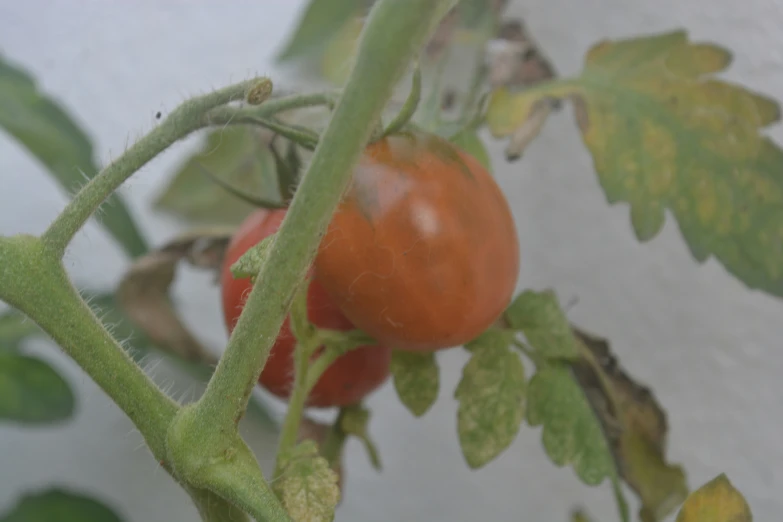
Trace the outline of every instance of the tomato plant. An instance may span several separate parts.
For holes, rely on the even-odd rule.
[[[389,346],[414,351],[431,351],[460,345],[473,339],[493,323],[509,303],[517,281],[519,266],[519,248],[513,217],[506,199],[490,173],[473,157],[435,135],[424,132],[412,132],[388,137],[370,144],[355,170],[351,188],[335,213],[316,258],[315,276],[344,313],[358,327]]]
[[[363,398],[383,384],[388,379],[391,356],[391,349],[383,346],[363,346],[352,350],[338,358],[321,376],[308,397],[308,405],[314,407],[346,406],[360,402]],[[272,210],[261,209],[249,215],[237,230],[227,248],[221,272],[221,288],[224,319],[230,333],[242,311],[246,297],[252,286],[250,279],[235,279],[230,270],[231,265],[251,247],[277,231],[286,213],[284,209]],[[296,345],[296,339],[291,331],[290,318],[286,318],[259,379],[260,384],[273,394],[281,398],[287,398],[290,394],[294,379],[293,351]],[[307,300],[309,320],[317,327],[347,331],[356,327],[347,319],[317,281],[310,281]],[[320,355],[322,349],[318,349],[314,356]]]

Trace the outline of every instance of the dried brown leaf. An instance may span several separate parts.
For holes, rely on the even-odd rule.
[[[668,426],[666,413],[657,402],[650,389],[634,381],[620,366],[607,341],[573,327],[574,334],[584,352],[583,360],[573,365],[573,372],[576,378],[600,420],[610,444],[621,478],[637,493],[642,503],[640,517],[643,522],[654,522],[664,519],[687,498],[688,488],[683,470],[680,466],[667,464],[665,457]]]
[[[487,59],[489,66],[489,81],[492,88],[504,87],[529,87],[556,77],[556,73],[548,59],[547,60],[521,20],[510,20],[503,23],[498,32],[497,37],[490,42],[487,49]]]
[[[198,341],[181,320],[168,295],[168,290],[175,278],[178,264],[183,261],[197,268],[217,271],[221,265],[233,229],[217,228],[190,232],[172,241],[160,248],[135,260],[119,284],[116,295],[117,302],[131,321],[159,348],[188,360],[211,364],[216,363],[217,358]]]

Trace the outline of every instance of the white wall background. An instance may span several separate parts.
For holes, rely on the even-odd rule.
[[[783,484],[783,380],[783,302],[747,290],[714,262],[696,266],[671,219],[657,239],[642,246],[633,239],[626,206],[607,207],[568,110],[554,117],[520,163],[509,166],[500,161],[501,146],[494,147],[498,176],[513,205],[523,251],[520,288],[554,286],[563,301],[579,297],[570,317],[586,328],[609,337],[627,369],[654,389],[669,413],[671,457],[685,465],[695,486],[724,471],[746,495],[758,520],[772,520],[781,512]],[[269,58],[293,25],[302,1],[279,0],[210,2],[206,0],[174,1],[29,0],[0,2],[0,51],[35,74],[45,91],[56,95],[80,120],[95,140],[96,152],[104,163],[154,124],[155,111],[167,112],[188,96],[259,73],[276,73]],[[554,469],[542,454],[539,432],[524,428],[508,453],[479,472],[469,472],[460,455],[455,432],[455,404],[452,395],[465,356],[458,350],[442,355],[442,398],[422,420],[415,421],[398,402],[389,384],[369,401],[376,414],[372,426],[386,466],[381,476],[370,469],[359,445],[350,445],[346,495],[337,518],[344,521],[452,520],[564,521],[572,505],[585,505],[601,520],[617,519],[608,487],[589,489],[579,483],[570,469]],[[49,431],[0,427],[0,513],[10,506],[20,492],[58,482],[101,496],[132,520],[189,521],[198,517],[187,498],[149,457],[132,425],[80,370],[43,340],[30,347],[46,356],[78,385],[79,412],[74,422]],[[578,72],[585,49],[598,39],[687,27],[693,39],[719,41],[734,51],[735,60],[728,77],[783,100],[783,3],[778,0],[664,0],[652,3],[640,0],[528,0],[513,3],[513,10],[522,15],[562,75]],[[65,204],[65,197],[37,164],[0,133],[0,233],[40,233]],[[99,287],[115,283],[126,265],[116,246],[93,223],[78,236],[66,260],[77,281]],[[180,229],[176,223],[148,212],[149,202],[183,154],[195,143],[191,139],[152,163],[123,189],[149,237],[158,245]],[[217,346],[225,339],[215,293],[205,277],[190,275],[178,281],[176,297],[201,334]],[[266,430],[246,426],[246,435],[263,461],[269,463],[275,437]],[[160,381],[170,382],[174,377],[158,372]]]

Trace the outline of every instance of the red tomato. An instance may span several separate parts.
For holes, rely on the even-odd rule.
[[[316,278],[350,321],[384,345],[411,351],[432,351],[460,345],[477,337],[499,317],[511,300],[519,272],[519,247],[514,221],[507,201],[491,175],[477,160],[435,135],[416,133],[389,137],[369,145],[356,168],[351,186],[335,214],[321,245],[314,265]]]
[[[347,406],[358,402],[385,382],[389,375],[391,349],[379,346],[363,346],[349,352],[337,359],[323,374],[310,393],[307,405],[315,407]],[[278,230],[286,210],[263,210],[254,211],[240,226],[229,244],[222,267],[221,282],[224,318],[229,332],[233,330],[251,288],[250,279],[234,279],[229,268],[245,251]],[[273,394],[284,399],[289,397],[294,377],[293,351],[297,342],[290,329],[290,318],[286,318],[259,379],[260,384]],[[317,281],[311,281],[308,291],[308,316],[310,321],[318,327],[345,331],[356,328],[340,311]]]

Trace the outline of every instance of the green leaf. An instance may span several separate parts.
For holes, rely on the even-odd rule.
[[[323,77],[335,86],[341,86],[345,84],[355,62],[359,38],[363,27],[364,21],[356,16],[348,19],[326,45],[320,60],[320,72]]]
[[[475,158],[487,171],[492,172],[492,168],[491,159],[487,151],[484,143],[480,138],[475,130],[463,129],[449,139],[452,143]]]
[[[560,306],[554,292],[550,290],[539,292],[527,290],[517,296],[504,313],[506,320],[512,328],[522,331],[529,342],[542,356],[553,359],[573,359],[578,357],[579,353],[574,343],[571,327]]]
[[[514,335],[508,331],[490,330],[466,346],[472,353],[472,357],[463,369],[462,378],[455,392],[455,397],[459,401],[458,414],[458,433],[463,454],[469,466],[474,469],[484,466],[510,446],[518,433],[525,409],[525,373],[520,357],[508,348]]]
[[[115,510],[98,501],[83,495],[57,488],[53,488],[43,492],[23,496],[11,510],[0,518],[0,522],[68,522],[72,521],[87,522],[123,522]]]
[[[750,508],[742,494],[735,488],[724,474],[721,474],[689,495],[676,518],[676,522],[752,522],[752,516]]]
[[[664,223],[665,210],[671,210],[695,260],[703,263],[711,254],[746,285],[783,297],[783,156],[783,151],[759,131],[780,119],[780,108],[774,100],[711,76],[729,65],[731,53],[715,45],[690,43],[682,31],[641,38],[601,42],[588,52],[584,70],[579,78],[543,84],[523,92],[497,91],[486,117],[495,136],[506,135],[524,123],[535,101],[544,97],[569,98],[574,102],[576,118],[609,203],[629,202],[632,225],[639,241],[648,241],[659,233]]]
[[[23,314],[13,309],[12,309],[0,315],[0,351],[5,350],[14,350],[18,349],[20,343],[30,336],[42,333],[37,325]]]
[[[583,392],[576,382],[567,366],[560,364],[549,364],[539,368],[530,381],[527,396],[527,419],[531,426],[543,426],[543,445],[548,456],[557,466],[572,465],[578,477],[587,485],[598,485],[607,477],[617,474],[611,451],[602,431],[601,426]]]
[[[162,194],[154,201],[155,208],[191,222],[200,224],[237,225],[256,207],[232,195],[209,178],[208,174],[247,194],[271,201],[280,201],[274,158],[264,141],[258,128],[236,125],[210,132],[202,148],[184,162]]]
[[[415,417],[419,417],[428,411],[437,399],[439,390],[439,368],[434,353],[420,353],[395,350],[392,352],[391,367],[391,372],[395,389],[401,401]]]
[[[25,72],[0,58],[0,128],[4,129],[42,163],[46,166],[56,181],[70,194],[77,192],[86,182],[97,174],[98,170],[94,160],[92,146],[89,139],[68,114],[53,100],[39,91],[32,77]],[[125,204],[118,194],[113,194],[101,207],[99,223],[118,241],[130,256],[135,257],[146,252],[147,246]]]
[[[253,279],[260,271],[269,253],[270,248],[273,244],[276,234],[271,234],[263,239],[258,243],[250,248],[231,265],[230,270],[235,279],[248,278]]]
[[[332,521],[334,517],[334,512],[340,497],[340,491],[338,485],[338,476],[329,466],[327,460],[318,455],[318,449],[316,443],[310,439],[302,442],[287,455],[283,456],[285,464],[282,475],[273,482],[273,487],[279,496],[284,507],[294,522],[309,522]]]
[[[344,25],[348,21],[358,13],[362,7],[362,0],[311,0],[299,20],[295,30],[282,50],[278,53],[277,60],[281,62],[296,59],[320,50]]]
[[[344,433],[354,437],[361,441],[365,448],[373,468],[380,471],[382,468],[380,457],[377,447],[370,436],[368,430],[368,426],[371,415],[369,410],[359,405],[355,405],[342,409],[340,417],[340,428]]]
[[[12,353],[2,352],[0,356],[0,419],[34,425],[62,421],[70,417],[74,411],[75,398],[67,382],[50,366],[42,360],[34,357]]]

